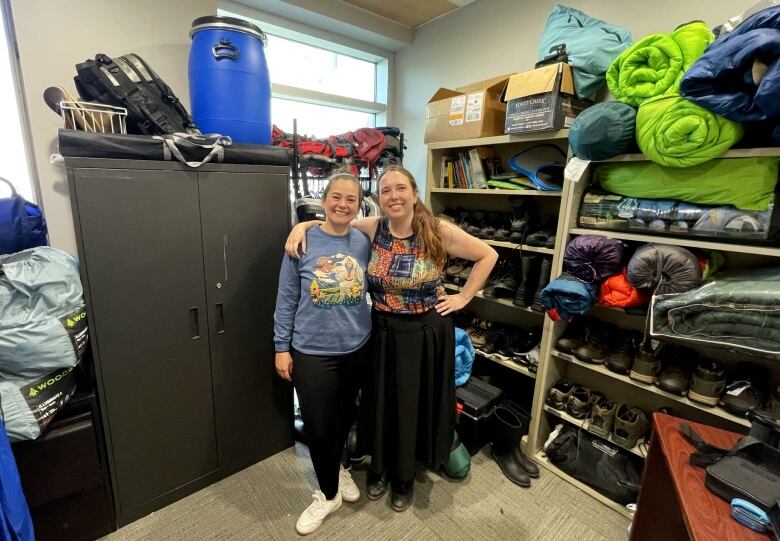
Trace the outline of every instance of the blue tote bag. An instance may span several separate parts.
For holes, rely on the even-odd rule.
[[[33,247],[48,245],[46,223],[42,212],[38,206],[25,200],[22,196],[18,194],[13,184],[0,176],[0,191],[3,183],[9,185],[11,192],[11,196],[6,198],[0,198],[0,255],[14,253]]]

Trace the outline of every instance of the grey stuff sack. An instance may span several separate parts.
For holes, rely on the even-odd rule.
[[[55,414],[70,398],[76,390],[76,376],[74,369],[83,356],[88,340],[87,319],[77,261],[68,254],[49,247],[40,247],[0,257],[0,409],[10,440],[15,441],[38,438]]]

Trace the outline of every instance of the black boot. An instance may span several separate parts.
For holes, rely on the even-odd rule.
[[[391,506],[395,511],[400,512],[404,511],[411,505],[413,493],[414,480],[402,481],[394,479],[392,482],[392,491]]]
[[[504,475],[512,482],[522,487],[530,487],[531,481],[527,472],[518,459],[519,445],[523,430],[522,421],[509,409],[499,406],[494,411],[494,432],[491,453]]]
[[[533,301],[533,295],[538,284],[538,280],[540,264],[540,258],[535,255],[523,255],[521,259],[521,279],[512,303],[518,306],[529,307]]]
[[[377,473],[370,471],[367,477],[367,489],[366,491],[368,499],[374,501],[383,497],[387,490],[387,480],[384,473]]]
[[[540,270],[538,283],[531,308],[535,311],[540,312],[544,312],[545,308],[541,300],[540,295],[541,291],[549,284],[552,265],[552,257],[546,257],[542,259],[540,266]]]

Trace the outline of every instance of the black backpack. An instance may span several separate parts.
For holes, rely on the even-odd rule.
[[[127,125],[129,133],[153,135],[176,133],[200,134],[191,117],[171,89],[152,69],[145,61],[135,54],[120,56],[113,59],[102,53],[96,55],[94,60],[89,60],[76,65],[77,75],[74,79],[79,95],[84,99],[127,109]]]

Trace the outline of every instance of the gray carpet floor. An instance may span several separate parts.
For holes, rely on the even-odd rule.
[[[355,504],[346,503],[326,520],[318,531],[305,538],[370,541],[423,540],[499,540],[568,541],[625,540],[628,520],[543,468],[540,476],[529,489],[520,488],[507,480],[484,448],[473,458],[471,471],[465,480],[454,481],[433,472],[418,472],[412,508],[402,513],[393,512],[387,499],[371,502],[363,496]],[[162,540],[276,540],[303,539],[294,530],[298,515],[311,501],[310,496],[316,483],[306,447],[297,445],[135,522],[104,538],[108,541]],[[353,475],[359,487],[365,486],[366,466],[355,466]]]

